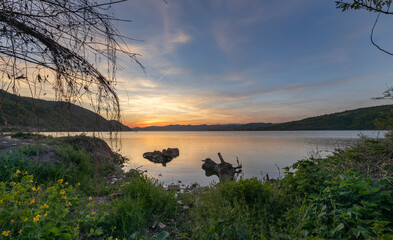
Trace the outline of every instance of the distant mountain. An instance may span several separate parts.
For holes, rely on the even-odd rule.
[[[89,110],[83,108],[76,105],[63,102],[48,101],[18,96],[0,90],[0,128],[11,128],[34,129],[38,128],[42,131],[102,131],[116,130],[128,131],[132,129],[116,121],[109,121],[97,114]]]
[[[393,105],[385,105],[380,106],[361,108],[342,112],[307,118],[302,120],[275,124],[271,123],[255,123],[241,124],[209,125],[179,125],[157,126],[153,126],[142,128],[134,128],[131,130],[140,131],[261,131],[294,130],[376,130],[376,126],[374,124],[375,119],[379,118],[383,118],[393,110]]]
[[[312,117],[297,121],[285,122],[286,123],[276,124],[272,126],[259,128],[258,130],[375,130],[377,129],[374,122],[377,118],[384,118],[393,111],[393,105],[381,105],[383,106],[378,106],[362,108],[335,113]]]
[[[221,124],[213,125],[178,125],[156,126],[152,126],[143,128],[135,127],[137,128],[132,128],[132,130],[139,131],[236,131],[249,130],[253,130],[257,128],[261,128],[273,125],[272,123],[250,123],[248,124],[227,124],[219,125]]]

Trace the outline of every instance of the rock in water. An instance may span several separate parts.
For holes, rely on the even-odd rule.
[[[165,150],[164,148],[162,152],[163,154],[163,155],[174,158],[179,156],[179,149],[177,148],[168,148]]]
[[[166,149],[163,149],[161,153],[161,151],[147,152],[143,154],[143,158],[147,159],[155,163],[160,163],[164,166],[166,166],[166,163],[171,161],[174,158],[179,156],[179,149],[177,148],[170,148]]]

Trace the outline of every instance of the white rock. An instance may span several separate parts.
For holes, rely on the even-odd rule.
[[[159,224],[158,222],[158,225],[160,229],[164,229],[166,226],[166,225],[160,222]]]

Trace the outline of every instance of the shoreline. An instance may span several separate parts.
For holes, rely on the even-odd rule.
[[[0,204],[4,210],[0,214],[0,237],[22,238],[28,234],[30,238],[115,239],[169,239],[235,239],[241,236],[245,238],[279,239],[284,235],[291,239],[327,237],[350,239],[372,237],[388,238],[393,235],[393,206],[390,202],[393,194],[393,148],[393,135],[388,135],[383,139],[364,139],[355,146],[339,151],[326,158],[310,158],[299,161],[292,165],[293,170],[287,169],[284,178],[277,180],[252,178],[225,182],[205,187],[195,186],[189,189],[183,190],[176,185],[166,189],[155,179],[148,177],[136,170],[123,174],[119,166],[124,158],[117,158],[104,141],[100,139],[82,136],[55,138],[43,137],[33,144],[15,147],[11,153],[7,150],[0,154],[0,166],[7,170],[0,172]],[[53,149],[58,158],[47,161],[40,159],[41,154],[50,153],[49,148]],[[59,223],[48,230],[45,225]],[[340,214],[343,212],[354,212],[352,216]],[[358,215],[355,211],[361,211],[363,215]],[[362,228],[363,233],[355,231]]]

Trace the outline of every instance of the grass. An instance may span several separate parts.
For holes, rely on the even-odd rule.
[[[128,237],[134,234],[136,236],[145,236],[149,234],[149,230],[155,223],[156,225],[160,222],[168,222],[168,220],[175,217],[176,203],[173,193],[165,190],[158,184],[156,180],[151,179],[141,174],[137,173],[132,175],[132,177],[130,182],[124,185],[120,191],[121,193],[121,197],[115,200],[109,205],[102,209],[103,220],[99,224],[99,226],[108,231],[115,226],[113,234],[118,237]]]
[[[0,156],[0,239],[217,239],[393,239],[393,173],[392,169],[393,149],[393,138],[391,134],[384,139],[364,139],[356,146],[342,150],[337,150],[333,155],[326,158],[310,158],[299,161],[286,170],[285,178],[278,180],[243,179],[200,188],[198,191],[182,194],[165,190],[156,180],[134,171],[124,177],[125,181],[117,185],[110,185],[106,177],[116,171],[115,161],[97,160],[92,152],[78,147],[85,137],[58,139],[50,139],[45,143],[55,147],[59,161],[55,163],[44,163],[30,159],[44,150],[44,146],[22,147],[15,151]],[[165,228],[158,227],[158,223],[165,223]]]

